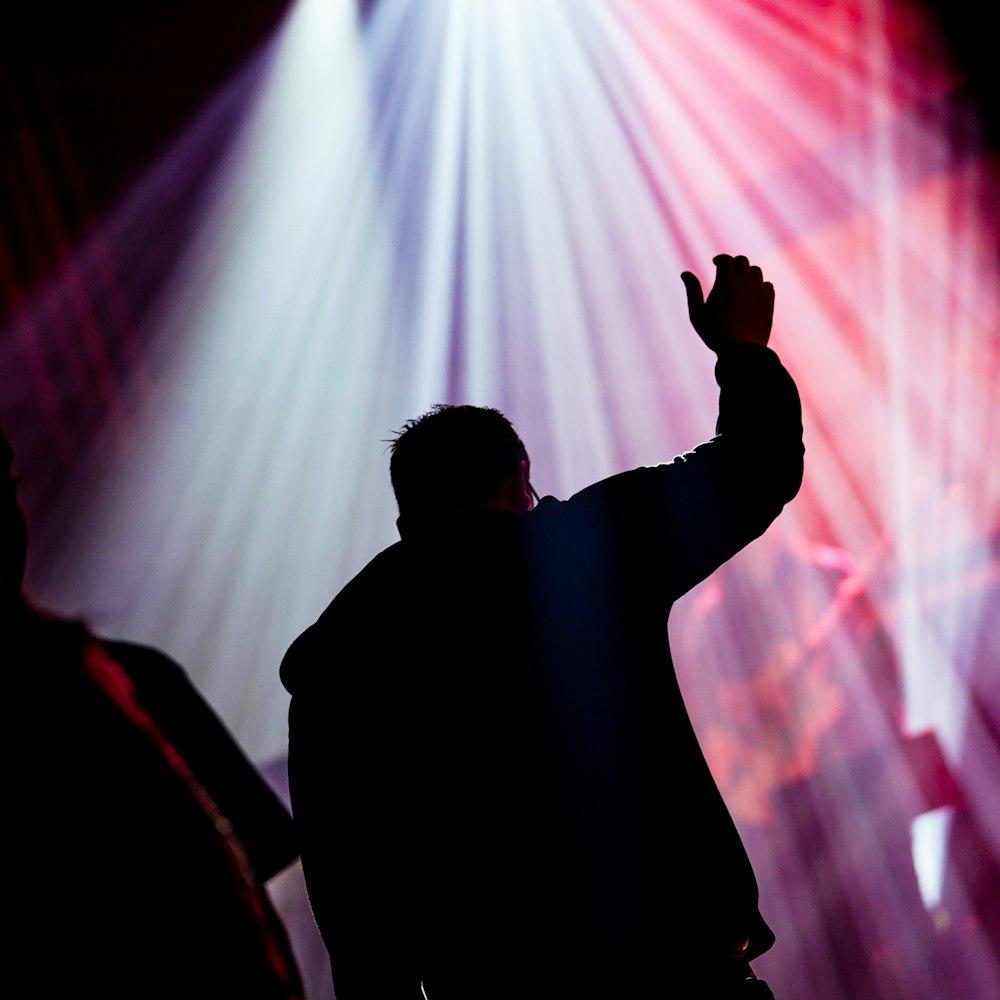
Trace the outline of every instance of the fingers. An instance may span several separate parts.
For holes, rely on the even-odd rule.
[[[761,269],[756,266],[751,267],[748,259],[745,255],[740,255],[735,257],[725,254],[720,254],[713,257],[713,262],[716,266],[719,272],[742,274],[748,271],[756,277],[761,275]]]
[[[700,307],[704,302],[704,297],[702,287],[699,278],[691,272],[686,271],[681,273],[681,279],[685,286],[689,307],[693,303]]]
[[[732,274],[734,270],[735,262],[734,258],[726,254],[719,254],[712,259],[717,269],[717,281],[719,277],[726,278]]]
[[[762,286],[768,308],[769,324],[773,320],[773,316],[775,297],[775,290],[772,282],[763,282]]]
[[[700,281],[697,276],[690,272],[686,271],[680,275],[686,290],[689,317],[693,327],[697,330],[700,324],[700,320],[704,307],[704,294]]]
[[[692,323],[704,342],[712,349],[718,351],[722,345],[736,343],[752,343],[767,346],[773,318],[774,302],[774,286],[769,282],[765,282],[761,267],[751,264],[746,255],[719,254],[712,259],[716,269],[715,282],[707,298],[703,297],[700,284],[695,291],[697,278],[687,272],[684,280],[688,293],[688,302]]]
[[[764,285],[761,267],[755,265],[751,266],[747,257],[743,255],[733,257],[726,254],[720,254],[712,259],[717,269],[717,278],[727,279],[734,276],[742,277],[749,275],[755,284]],[[773,296],[773,287],[770,292]]]

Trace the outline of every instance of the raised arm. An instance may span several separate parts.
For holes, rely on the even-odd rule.
[[[591,523],[610,534],[616,559],[625,562],[653,595],[672,600],[689,590],[766,529],[800,487],[803,467],[801,408],[795,383],[768,345],[774,308],[774,288],[746,257],[716,256],[716,281],[706,300],[697,276],[684,272],[690,319],[697,333],[717,357],[715,375],[721,391],[716,436],[665,464],[631,470],[591,486],[568,501],[577,510],[578,532]]]

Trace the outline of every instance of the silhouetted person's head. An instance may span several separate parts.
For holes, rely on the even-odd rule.
[[[0,604],[8,606],[17,602],[20,598],[26,559],[26,533],[24,517],[17,497],[16,481],[12,473],[13,453],[7,440],[0,430]]]
[[[391,446],[390,475],[402,521],[480,508],[525,511],[533,508],[533,493],[529,481],[529,459],[523,443],[506,417],[496,409],[463,405],[459,406],[439,405],[427,413],[406,423]]]

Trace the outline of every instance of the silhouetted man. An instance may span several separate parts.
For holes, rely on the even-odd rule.
[[[495,409],[441,406],[406,425],[393,444],[391,467],[402,540],[374,558],[287,652],[281,677],[293,696],[290,712],[290,781],[310,900],[331,956],[337,999],[418,998],[421,982],[430,1000],[632,998],[669,995],[679,982],[684,996],[737,996],[767,987],[749,977],[748,961],[769,947],[774,938],[759,914],[754,874],[697,743],[674,676],[666,637],[670,604],[764,530],[798,490],[802,474],[801,411],[793,382],[768,344],[774,291],[745,257],[719,256],[715,284],[706,302],[696,277],[683,274],[693,327],[717,356],[720,410],[716,437],[667,464],[629,471],[593,485],[564,502],[545,496],[535,507],[527,452],[511,425]]]
[[[27,541],[7,440],[0,433],[0,641],[7,703],[10,707],[6,847],[10,867],[7,898],[14,928],[7,931],[8,995],[133,1000],[303,1000],[298,969],[284,929],[265,892],[265,882],[294,861],[298,853],[291,817],[178,665],[151,647],[96,638],[82,623],[43,615],[29,603],[22,589]]]

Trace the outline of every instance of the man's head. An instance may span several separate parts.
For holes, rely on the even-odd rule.
[[[427,413],[406,423],[391,445],[390,475],[401,519],[483,508],[517,511],[531,510],[533,493],[528,480],[529,460],[525,447],[510,422],[497,410],[486,407],[438,405]]]

